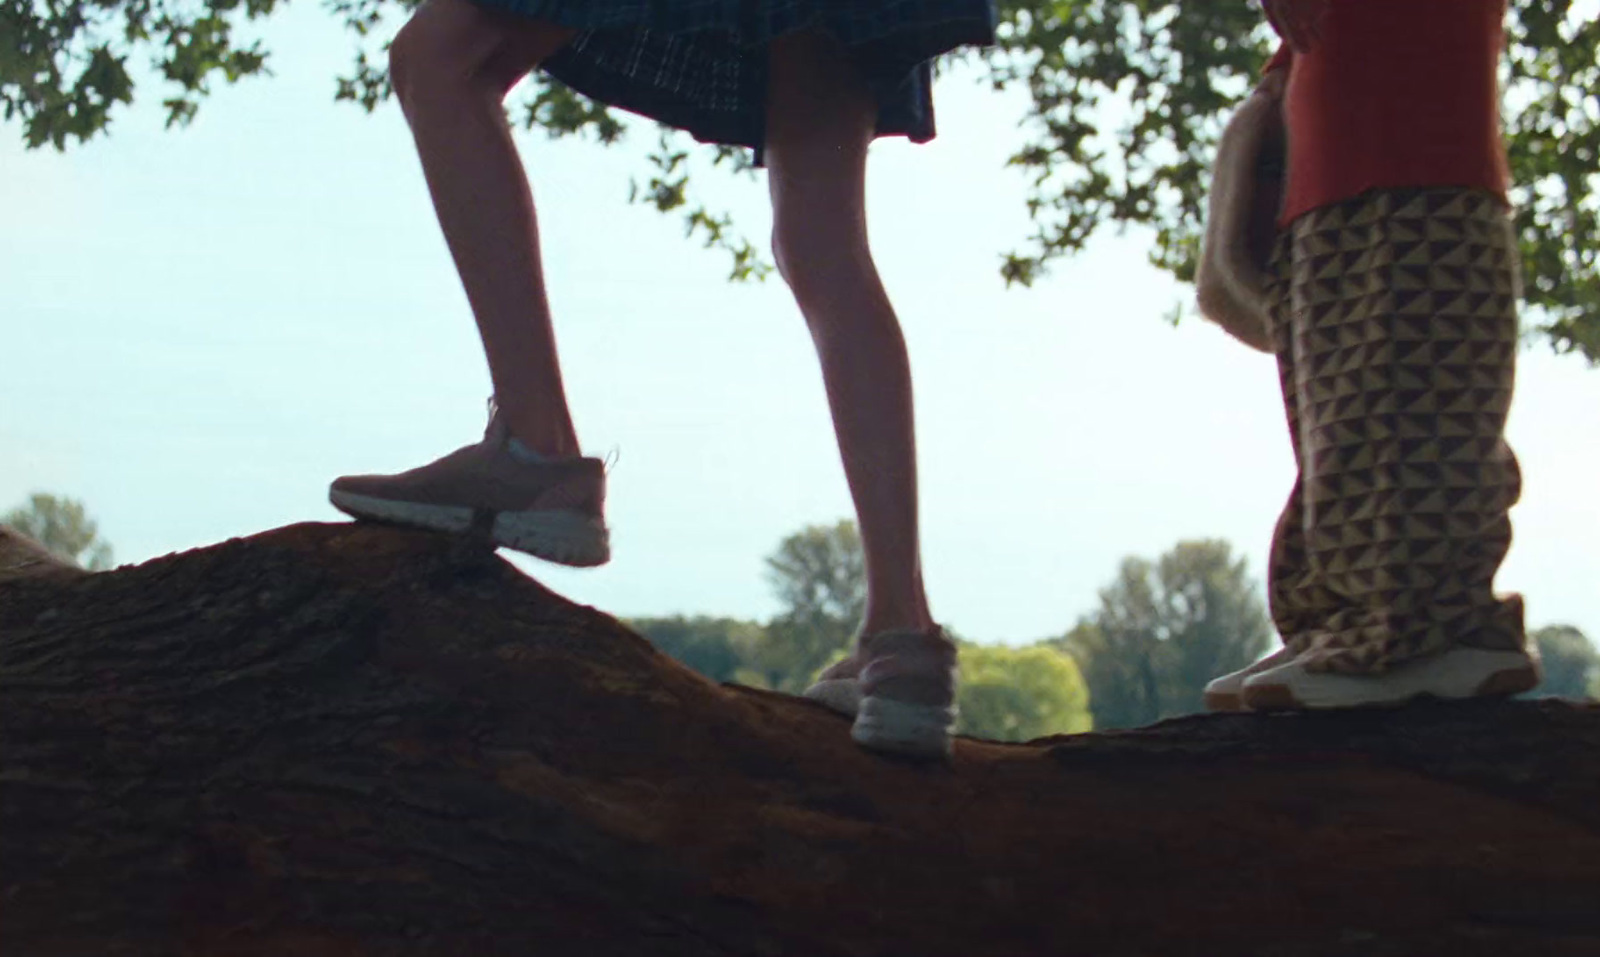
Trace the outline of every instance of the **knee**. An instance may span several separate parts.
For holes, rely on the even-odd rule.
[[[792,255],[786,241],[787,235],[780,227],[776,215],[771,236],[771,246],[775,267],[780,277],[793,289],[795,285],[795,274]]]
[[[430,3],[423,6],[397,33],[389,48],[389,76],[392,87],[404,110],[420,96],[429,91],[478,85],[481,77],[483,51],[488,45],[476,36],[472,20],[442,13],[435,4]]]
[[[440,51],[430,22],[419,14],[413,17],[398,32],[390,45],[388,69],[390,84],[403,109],[408,109],[419,87],[420,79],[425,89],[428,82],[427,75],[435,71]]]
[[[816,303],[825,291],[829,266],[817,256],[828,255],[810,237],[775,216],[772,239],[774,262],[778,272],[790,289],[808,322],[815,326],[816,311],[808,307]]]
[[[812,324],[819,313],[807,307],[821,304],[861,285],[863,280],[875,274],[863,229],[854,228],[837,208],[785,208],[780,204],[774,206],[772,245],[775,266]]]

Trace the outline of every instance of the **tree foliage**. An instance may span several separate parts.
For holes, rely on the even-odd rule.
[[[1056,647],[1040,644],[1017,648],[995,645],[980,645],[962,642],[960,650],[961,680],[958,689],[958,733],[997,741],[1025,741],[1050,735],[1088,732],[1093,727],[1088,689],[1075,661]]]
[[[76,500],[44,493],[33,493],[25,505],[14,509],[0,518],[0,524],[8,525],[37,541],[63,560],[75,563],[91,571],[109,569],[112,563],[112,547],[99,536],[97,523],[90,518],[83,504]]]
[[[1600,695],[1600,654],[1580,629],[1569,625],[1552,625],[1537,630],[1528,637],[1536,646],[1542,659],[1544,679],[1532,695],[1580,699]]]
[[[1099,608],[1081,621],[1058,643],[1075,657],[1087,681],[1095,728],[1106,729],[1141,726],[1160,719],[1200,711],[1204,685],[1214,676],[1241,668],[1266,652],[1273,633],[1265,606],[1243,558],[1236,559],[1225,541],[1184,541],[1154,562],[1135,557],[1125,558],[1116,580],[1099,594]]]
[[[663,652],[713,680],[797,693],[813,683],[822,669],[848,655],[865,606],[864,557],[856,525],[848,520],[829,525],[810,525],[784,538],[766,561],[769,580],[783,609],[766,624],[705,616],[636,619],[627,623]],[[1084,732],[1092,728],[1087,687],[1075,661],[1058,648],[1044,644],[1020,648],[976,644],[960,640],[959,733],[995,740],[1021,741],[1053,734]]]
[[[766,640],[751,663],[754,671],[765,676],[768,687],[789,691],[801,691],[820,668],[847,649],[863,618],[866,595],[863,551],[855,522],[843,520],[832,525],[811,525],[785,538],[766,560],[767,577],[783,610],[766,625]]]
[[[830,525],[810,525],[784,538],[766,561],[767,577],[782,610],[766,623],[700,616],[638,619],[629,623],[662,651],[709,678],[795,693],[808,686],[823,667],[846,654],[863,615],[865,600],[864,556],[854,522],[843,521]]]
[[[810,525],[784,538],[766,561],[767,578],[782,609],[766,623],[708,616],[643,618],[627,622],[663,652],[712,680],[791,692],[803,691],[822,668],[847,654],[864,609],[865,585],[861,544],[854,522],[843,521],[830,525]]]
[[[864,614],[866,592],[862,544],[856,525],[852,520],[842,520],[832,525],[810,525],[786,537],[765,561],[768,579],[787,617],[825,620],[852,630]]]
[[[626,620],[624,624],[643,635],[659,650],[715,682],[735,682],[764,639],[764,629],[760,623],[729,618],[702,616],[677,616]]]
[[[1146,226],[1155,233],[1150,261],[1187,282],[1194,275],[1207,173],[1223,121],[1253,80],[1275,41],[1252,3],[1183,3],[1178,0],[1001,0],[997,46],[976,58],[993,88],[1025,90],[1029,101],[1011,166],[1027,177],[1034,233],[1000,260],[1006,282],[1029,285],[1105,227]],[[237,36],[241,25],[270,13],[286,0],[0,0],[0,110],[19,121],[30,146],[85,141],[107,128],[117,106],[132,102],[135,85],[129,61],[143,56],[163,82],[169,126],[187,124],[218,78],[230,82],[268,72],[268,51]],[[1577,351],[1600,363],[1600,265],[1596,262],[1597,162],[1600,152],[1600,26],[1571,0],[1511,0],[1505,72],[1508,144],[1514,176],[1530,318],[1558,349]],[[751,172],[746,151],[719,147],[696,151],[684,135],[663,130],[642,174],[633,178],[631,199],[683,217],[687,234],[729,255],[732,279],[761,278],[771,265],[729,219],[694,197],[692,182],[714,169]],[[328,10],[352,32],[357,47],[350,73],[336,79],[335,97],[373,110],[393,93],[383,67],[387,29],[415,6],[415,0],[328,0]],[[610,145],[629,130],[616,114],[537,72],[511,110],[515,121],[553,137],[583,135]]]

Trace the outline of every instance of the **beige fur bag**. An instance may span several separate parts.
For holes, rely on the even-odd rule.
[[[1278,70],[1266,77],[1230,120],[1219,142],[1196,281],[1198,306],[1202,314],[1238,340],[1261,352],[1274,352],[1265,285],[1283,199],[1288,137],[1282,111],[1285,71]]]

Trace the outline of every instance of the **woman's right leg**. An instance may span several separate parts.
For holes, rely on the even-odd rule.
[[[506,95],[525,75],[571,40],[572,29],[483,8],[467,0],[428,0],[397,35],[390,50],[390,77],[415,140],[435,209],[476,319],[488,359],[498,406],[512,436],[539,454],[562,457],[580,454],[563,387],[540,260],[537,225],[530,185],[512,139],[502,104]]]
[[[601,461],[580,456],[563,390],[541,269],[531,190],[513,144],[502,107],[504,96],[528,71],[570,40],[571,30],[484,10],[465,0],[428,0],[396,38],[391,48],[391,77],[414,135],[436,211],[472,307],[490,365],[498,408],[484,439],[426,465],[397,474],[343,476],[330,487],[331,504],[354,517],[455,533],[481,534],[491,542],[564,564],[592,567],[609,559],[609,535],[604,522],[605,474]]]

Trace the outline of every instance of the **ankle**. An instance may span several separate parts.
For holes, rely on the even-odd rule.
[[[507,431],[507,447],[518,460],[528,462],[543,462],[581,457],[575,438],[565,437],[542,430],[528,431],[511,426]]]
[[[869,595],[858,634],[867,635],[890,631],[912,632],[926,634],[938,630],[939,626],[932,615],[926,599],[922,594],[920,575],[918,575],[910,595],[902,601],[875,602],[872,595],[883,593],[880,589],[868,588]]]
[[[543,413],[537,403],[531,408],[504,402],[497,393],[490,400],[491,417],[497,420],[507,447],[518,460],[533,462],[579,457],[580,453],[576,437],[569,421],[563,422],[560,416],[552,417]]]
[[[855,639],[855,647],[859,649],[862,639],[869,636],[890,632],[897,632],[930,635],[941,631],[940,627],[925,609],[921,614],[895,615],[874,615],[870,613],[865,617]]]
[[[543,453],[534,449],[517,437],[513,436],[508,438],[506,448],[513,459],[525,464],[543,464],[561,459],[575,457],[571,456]]]

